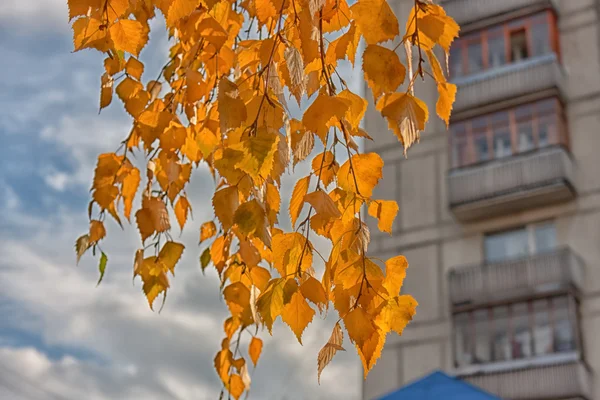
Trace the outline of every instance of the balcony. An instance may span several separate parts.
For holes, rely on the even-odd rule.
[[[565,248],[514,260],[488,264],[463,267],[452,270],[449,275],[449,288],[451,300],[453,306],[483,304],[487,304],[520,296],[553,291],[567,290],[572,287],[580,289],[583,282],[583,265],[581,259],[568,248]]]
[[[476,74],[452,79],[459,89],[453,109],[453,113],[458,113],[504,100],[527,95],[538,92],[556,91],[560,94],[564,93],[564,72],[555,53],[551,53],[515,63],[505,65]],[[504,2],[495,0],[496,4]]]
[[[498,0],[445,0],[441,3],[447,14],[453,17],[459,25],[463,25],[491,17],[498,16],[516,10],[547,7],[552,5],[556,10],[556,0]]]
[[[590,372],[586,365],[580,361],[576,353],[555,355],[545,360],[526,360],[520,368],[514,366],[509,369],[496,368],[469,374],[458,374],[461,379],[505,399],[518,400],[591,399],[591,379]]]
[[[448,176],[448,186],[449,206],[457,219],[464,222],[501,215],[530,208],[552,204],[572,199],[576,195],[573,185],[573,162],[566,149],[560,146],[554,146],[506,158],[499,159],[483,164],[451,170]]]

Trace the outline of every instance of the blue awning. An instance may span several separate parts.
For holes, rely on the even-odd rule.
[[[488,393],[474,386],[448,375],[441,371],[436,371],[385,396],[380,398],[380,400],[501,400],[501,398]]]

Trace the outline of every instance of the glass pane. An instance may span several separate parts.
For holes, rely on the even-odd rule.
[[[532,25],[531,29],[532,45],[532,55],[537,56],[545,54],[552,52],[550,40],[550,36],[549,27],[547,20],[544,15],[544,18],[539,21],[535,21]]]
[[[557,134],[556,117],[552,115],[544,116],[539,119],[538,126],[538,147],[543,147],[547,146],[556,142]]]
[[[536,356],[553,353],[553,335],[550,320],[548,300],[544,299],[533,303],[534,311],[534,352]]]
[[[493,132],[493,151],[495,159],[509,156],[512,154],[511,143],[511,137],[509,127],[509,116],[507,112],[501,112],[492,115],[491,120]]]
[[[474,312],[475,324],[475,363],[487,363],[491,361],[491,346],[489,320],[488,310],[479,310]]]
[[[489,149],[487,137],[482,135],[480,135],[476,137],[475,136],[474,140],[476,156],[476,160],[480,162],[485,161],[489,159]]]
[[[462,50],[462,46],[460,42],[456,42],[450,49],[450,55],[449,59],[450,63],[450,72],[453,77],[459,77],[464,75],[463,67]]]
[[[512,354],[514,359],[520,359],[532,357],[532,339],[530,329],[528,310],[528,305],[525,303],[519,303],[512,306],[512,320],[514,328],[513,332],[514,332],[512,340]]]
[[[483,64],[482,47],[481,40],[478,39],[477,41],[473,41],[469,42],[467,47],[468,57],[468,71],[470,74],[478,72],[483,70]]]
[[[493,30],[488,33],[488,67],[493,68],[506,64],[505,49],[505,40],[502,28],[498,28]]]
[[[469,316],[466,312],[455,316],[454,320],[455,338],[455,349],[456,365],[459,367],[472,364],[471,346],[469,336]]]
[[[554,336],[555,352],[562,352],[575,350],[575,340],[572,323],[569,313],[568,301],[567,297],[561,297],[552,299],[554,314]]]
[[[520,29],[510,33],[511,60],[514,62],[520,61],[529,57],[529,54],[527,46],[527,40],[526,33],[525,29]]]
[[[487,262],[496,262],[519,257],[525,256],[529,253],[528,238],[527,231],[524,229],[520,229],[491,235],[485,237],[485,256]]]
[[[510,360],[512,357],[512,353],[509,338],[509,330],[508,307],[504,306],[494,308],[493,315],[493,321],[494,327],[492,340],[493,342],[493,361],[501,361]]]
[[[534,148],[533,129],[531,120],[522,122],[517,125],[518,137],[518,151],[523,152],[531,150]]]
[[[540,253],[552,250],[556,248],[556,229],[554,223],[549,223],[542,225],[535,227],[535,242],[536,252]]]

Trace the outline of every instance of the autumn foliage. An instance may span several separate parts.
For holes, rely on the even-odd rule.
[[[360,154],[357,139],[372,140],[360,125],[368,105],[366,99],[350,91],[336,69],[340,59],[361,67],[377,108],[406,151],[417,140],[430,115],[425,103],[414,96],[416,79],[433,79],[439,91],[436,112],[447,124],[456,92],[434,50],[437,45],[446,57],[459,28],[438,4],[416,0],[403,30],[386,0],[357,0],[350,6],[346,0],[68,0],[75,50],[92,48],[106,54],[100,85],[100,110],[110,105],[116,96],[133,119],[131,131],[116,152],[99,156],[93,182],[89,232],[76,240],[77,259],[88,249],[99,250],[101,280],[109,259],[99,246],[106,234],[104,224],[107,213],[119,224],[133,219],[140,233],[141,246],[134,255],[133,275],[140,278],[151,309],[158,295],[165,295],[185,245],[173,241],[170,231],[176,222],[182,230],[192,213],[186,190],[193,168],[208,167],[214,178],[214,219],[200,225],[201,269],[214,268],[220,277],[222,293],[231,315],[224,321],[224,337],[213,363],[225,389],[236,399],[250,387],[249,369],[259,361],[262,348],[259,328],[264,326],[272,335],[274,321],[280,317],[302,343],[302,333],[317,314],[334,313],[339,317],[331,336],[317,356],[318,376],[339,350],[343,350],[343,326],[362,361],[366,375],[378,359],[389,331],[401,333],[415,313],[417,301],[399,292],[409,264],[402,255],[383,261],[368,255],[370,235],[365,218],[376,218],[379,230],[390,233],[399,207],[393,199],[372,198],[373,190],[382,177],[383,160],[375,153]],[[149,39],[150,19],[162,13],[171,41],[169,56],[158,76],[146,77],[139,55]],[[310,165],[310,173],[295,182],[288,209],[282,210],[281,175],[303,161]],[[310,240],[314,234],[330,240],[330,254],[318,254]],[[300,120],[291,118],[287,101],[296,101],[305,110]],[[293,231],[283,232],[278,221],[289,214]],[[253,336],[247,348],[241,348],[240,336],[245,329]],[[145,171],[140,171],[131,160],[134,155],[146,161]],[[367,43],[358,61],[360,40]],[[407,55],[403,64],[398,53]]]

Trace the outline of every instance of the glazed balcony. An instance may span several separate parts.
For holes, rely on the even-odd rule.
[[[513,260],[474,266],[460,267],[450,271],[449,278],[449,287],[451,302],[455,307],[488,304],[504,300],[543,293],[561,291],[565,291],[571,288],[580,289],[583,282],[583,265],[581,259],[568,248],[556,250]]]
[[[558,9],[556,0],[504,0],[500,1],[496,0],[442,0],[441,4],[444,8],[447,14],[453,17],[459,25],[463,25],[487,19],[493,17],[498,17],[513,12],[529,12],[544,8],[553,7],[551,8]]]
[[[569,153],[563,146],[552,146],[483,163],[450,170],[448,178],[449,207],[457,219],[464,222],[501,215],[530,208],[543,206],[569,200],[575,197],[573,162]]]
[[[458,113],[505,100],[542,92],[546,93],[556,93],[560,94],[564,92],[564,86],[565,74],[556,54],[550,53],[521,61],[516,63],[508,64],[478,73],[452,79],[459,89],[454,105],[453,112]]]
[[[532,360],[519,368],[502,369],[497,366],[486,371],[468,374],[459,374],[460,378],[484,390],[494,394],[504,399],[519,400],[591,399],[591,378],[589,368],[579,359],[576,353],[560,355],[544,360]]]

